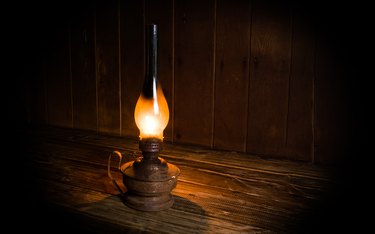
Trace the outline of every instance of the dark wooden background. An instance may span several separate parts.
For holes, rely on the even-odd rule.
[[[347,20],[339,6],[331,7],[321,1],[299,3],[295,1],[229,0],[109,0],[71,2],[59,1],[42,4],[28,3],[19,14],[25,14],[18,30],[27,40],[19,42],[27,49],[19,63],[25,65],[22,100],[25,106],[22,119],[29,124],[43,124],[96,131],[100,133],[135,138],[139,137],[132,113],[141,89],[145,72],[144,41],[145,23],[156,23],[159,27],[159,77],[170,108],[170,120],[164,134],[167,142],[198,145],[215,149],[222,149],[320,163],[337,163],[345,152],[348,111],[346,104],[347,54],[343,33]]]

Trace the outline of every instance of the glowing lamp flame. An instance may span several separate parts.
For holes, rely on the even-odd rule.
[[[134,115],[135,121],[137,126],[140,131],[140,139],[147,138],[158,138],[163,140],[163,132],[166,127],[168,123],[169,117],[169,111],[167,102],[160,86],[154,83],[153,86],[153,97],[145,97],[142,93],[137,102],[135,109]]]

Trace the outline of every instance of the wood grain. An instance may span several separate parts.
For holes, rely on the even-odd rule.
[[[71,93],[70,61],[69,44],[69,30],[68,25],[55,19],[56,27],[48,33],[46,33],[46,47],[44,61],[44,78],[46,90],[46,97],[47,123],[52,125],[68,127],[72,127],[72,116]]]
[[[287,134],[287,154],[289,158],[307,161],[313,161],[313,151],[313,89],[315,62],[315,50],[316,40],[314,32],[315,29],[311,23],[312,18],[307,9],[294,2],[293,9],[293,27],[291,71],[289,86]]]
[[[217,1],[216,51],[216,70],[215,87],[214,144],[214,148],[242,151],[246,151],[246,142],[247,130],[245,126],[247,125],[247,112],[246,112],[248,92],[249,72],[249,56],[250,34],[250,2],[246,0],[238,1],[234,5],[230,0]]]
[[[157,24],[158,28],[158,79],[160,82],[169,107],[169,111],[170,115],[168,124],[164,132],[164,140],[171,142],[173,138],[174,108],[174,71],[173,48],[174,44],[173,25],[173,0],[146,0],[145,7],[146,23],[153,23]]]
[[[174,126],[174,141],[192,144],[211,146],[212,142],[212,136],[213,90],[214,42],[214,32],[215,16],[214,1],[209,1],[200,2],[198,1],[176,1],[175,6],[175,103],[174,113],[175,117]]]
[[[96,78],[98,107],[98,131],[105,133],[110,133],[116,135],[120,135],[120,97],[119,74],[119,52],[118,19],[118,2],[114,0],[106,1],[100,0],[96,2],[96,51],[95,55],[96,61]]]
[[[141,92],[143,83],[145,76],[145,50],[144,35],[145,31],[144,18],[144,1],[120,1],[120,40],[121,46],[120,50],[121,62],[121,97],[122,135],[137,138],[139,135],[139,131],[135,123],[134,114],[135,106]]]
[[[248,0],[228,1],[224,0],[194,1],[153,0],[135,1],[131,0],[91,1],[86,0],[72,3],[50,2],[47,6],[50,11],[41,10],[42,4],[28,4],[40,9],[33,11],[24,8],[20,27],[30,29],[18,30],[17,52],[12,53],[15,60],[19,59],[17,54],[26,54],[22,62],[25,68],[22,74],[25,87],[10,97],[9,119],[15,119],[13,113],[18,112],[17,119],[22,122],[24,111],[18,111],[22,102],[26,102],[27,122],[34,124],[44,124],[90,130],[137,139],[139,133],[134,121],[134,108],[144,80],[144,35],[145,23],[156,22],[159,26],[159,75],[170,109],[170,120],[165,132],[165,141],[174,143],[199,146],[321,163],[341,163],[345,154],[350,161],[349,151],[359,127],[348,122],[355,119],[360,111],[349,110],[361,101],[354,101],[353,86],[355,82],[351,77],[357,77],[354,62],[349,56],[355,33],[347,33],[348,16],[334,4],[322,6],[315,2],[307,3]],[[41,19],[31,19],[39,13]]]
[[[288,101],[288,95],[290,71],[291,53],[291,28],[290,9],[288,4],[272,2],[256,1],[252,5],[253,12],[252,19],[251,45],[250,86],[249,92],[248,125],[247,152],[270,155],[276,155],[285,156],[285,151],[287,127]]]
[[[72,83],[73,127],[79,129],[84,129],[97,130],[97,108],[96,85],[95,60],[95,11],[93,2],[88,3],[76,6],[75,10],[72,14],[70,19],[71,39],[71,65]]]
[[[336,185],[331,169],[289,161],[283,161],[272,159],[264,159],[244,154],[238,154],[222,151],[213,151],[190,147],[180,147],[167,144],[162,156],[171,163],[178,165],[182,172],[173,193],[176,201],[171,209],[159,212],[141,212],[127,208],[118,196],[118,192],[107,176],[107,157],[112,150],[119,149],[125,155],[124,162],[134,160],[137,153],[137,141],[113,137],[97,135],[93,132],[51,128],[33,130],[29,136],[32,143],[28,148],[27,181],[24,185],[34,187],[28,191],[29,199],[34,198],[43,205],[52,205],[52,210],[60,212],[68,218],[76,217],[75,227],[85,230],[110,230],[119,231],[172,233],[201,232],[215,233],[272,232],[300,232],[306,230],[319,230],[320,226],[307,229],[302,225],[311,223],[304,218],[317,218],[314,208],[328,195]],[[121,183],[121,174],[116,170],[114,161],[112,172],[117,181]]]

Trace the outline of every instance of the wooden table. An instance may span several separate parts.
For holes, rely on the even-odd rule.
[[[173,192],[175,203],[171,209],[158,212],[143,212],[130,209],[122,203],[118,192],[107,176],[107,163],[109,154],[114,150],[119,150],[124,156],[124,162],[134,160],[139,153],[137,140],[110,136],[99,135],[94,132],[57,128],[43,128],[31,129],[25,137],[25,159],[22,164],[24,176],[23,183],[24,187],[23,216],[34,221],[27,228],[41,230],[50,230],[50,224],[58,230],[70,231],[74,230],[97,233],[116,233],[120,232],[143,233],[272,233],[304,233],[339,228],[331,216],[346,217],[344,208],[340,209],[346,198],[342,194],[342,184],[332,168],[314,165],[304,162],[295,162],[233,152],[215,151],[207,149],[165,143],[161,156],[179,167],[181,172],[177,185]],[[116,162],[113,162],[113,174],[121,184],[121,174],[116,169]]]

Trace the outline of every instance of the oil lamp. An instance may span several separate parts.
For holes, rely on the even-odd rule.
[[[174,200],[171,194],[172,189],[176,186],[178,176],[180,172],[178,167],[169,163],[158,155],[162,149],[163,141],[163,132],[168,123],[169,117],[169,112],[168,105],[157,77],[157,27],[155,24],[147,25],[146,42],[146,53],[147,57],[146,70],[146,74],[143,86],[142,91],[137,101],[134,114],[135,122],[140,131],[139,140],[139,148],[142,152],[142,156],[140,156],[135,160],[121,165],[122,154],[116,150],[109,156],[108,169],[108,175],[112,180],[115,185],[120,191],[123,197],[124,203],[128,206],[135,209],[145,211],[157,211],[170,208],[173,204]],[[119,169],[123,177],[123,182],[127,189],[127,193],[123,193],[118,185],[111,175],[110,169],[111,155],[118,155],[120,159],[119,165]]]

